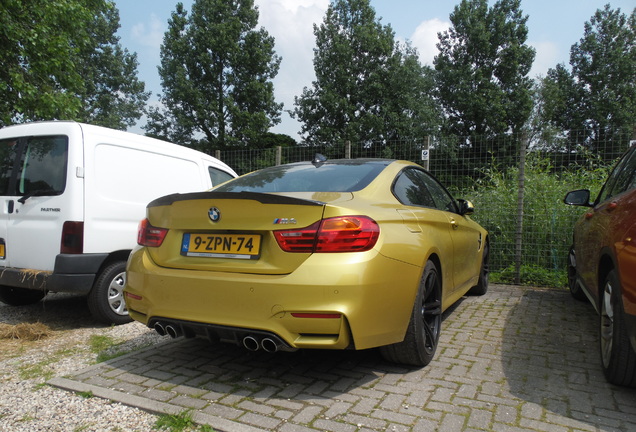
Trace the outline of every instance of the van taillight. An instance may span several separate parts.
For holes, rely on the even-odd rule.
[[[160,247],[164,239],[168,232],[168,229],[155,227],[151,225],[148,219],[145,219],[140,222],[138,230],[138,234],[137,243],[142,246],[153,247]]]
[[[66,221],[63,225],[61,240],[60,254],[83,254],[83,248],[84,222]]]

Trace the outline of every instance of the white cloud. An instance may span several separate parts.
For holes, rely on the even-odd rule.
[[[438,51],[436,45],[439,41],[438,37],[438,33],[450,29],[450,23],[435,18],[423,22],[417,27],[411,38],[411,41],[414,47],[418,50],[420,60],[422,64],[431,65],[433,64],[433,60]]]
[[[536,55],[529,76],[533,78],[539,75],[545,76],[549,68],[554,68],[560,62],[562,62],[558,47],[554,42],[546,41],[534,43],[529,41],[528,44],[534,47],[536,51]]]
[[[159,52],[160,45],[161,45],[166,28],[164,24],[155,14],[151,14],[148,22],[139,22],[132,27],[131,31],[131,35],[133,39],[142,46],[148,47]]]
[[[255,2],[259,9],[260,23],[275,40],[275,51],[282,59],[279,72],[274,81],[277,102],[284,102],[284,111],[293,109],[294,96],[300,95],[304,87],[310,87],[315,76],[313,68],[313,50],[315,46],[315,38],[312,25],[322,23],[330,0],[256,0]],[[300,127],[299,123],[283,112],[282,117],[283,123],[275,128],[275,132],[288,134],[295,137]]]

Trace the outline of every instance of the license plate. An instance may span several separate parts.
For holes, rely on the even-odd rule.
[[[227,258],[242,259],[258,259],[260,252],[260,243],[261,239],[260,235],[236,234],[210,234],[184,233],[181,249],[181,255],[193,257]]]

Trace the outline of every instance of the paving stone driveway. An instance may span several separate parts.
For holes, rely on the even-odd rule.
[[[247,351],[231,345],[213,345],[198,339],[177,339],[78,371],[70,377],[52,379],[49,384],[72,391],[91,391],[94,395],[159,413],[179,413],[190,409],[195,421],[225,432],[273,431],[288,432],[330,431],[339,432],[372,431],[636,431],[636,391],[606,384],[599,365],[595,314],[590,304],[574,301],[567,291],[498,285],[493,285],[486,296],[465,298],[444,316],[441,340],[435,360],[426,368],[414,369],[393,365],[382,360],[376,350],[356,352],[322,351],[303,351],[271,354]]]

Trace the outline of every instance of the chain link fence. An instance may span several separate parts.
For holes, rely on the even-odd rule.
[[[572,239],[573,223],[585,210],[566,206],[562,200],[568,190],[587,188],[595,197],[618,157],[630,146],[632,137],[614,135],[604,141],[591,143],[583,138],[579,140],[573,135],[542,140],[522,135],[507,135],[490,139],[471,137],[425,137],[419,140],[407,140],[384,143],[338,143],[326,147],[303,146],[217,151],[215,156],[228,164],[241,174],[273,165],[310,160],[319,152],[330,159],[351,158],[383,158],[409,160],[419,164],[433,173],[455,197],[471,200],[477,209],[472,217],[489,231],[491,248],[491,273],[494,281],[509,283],[564,287],[567,283],[566,262]]]

